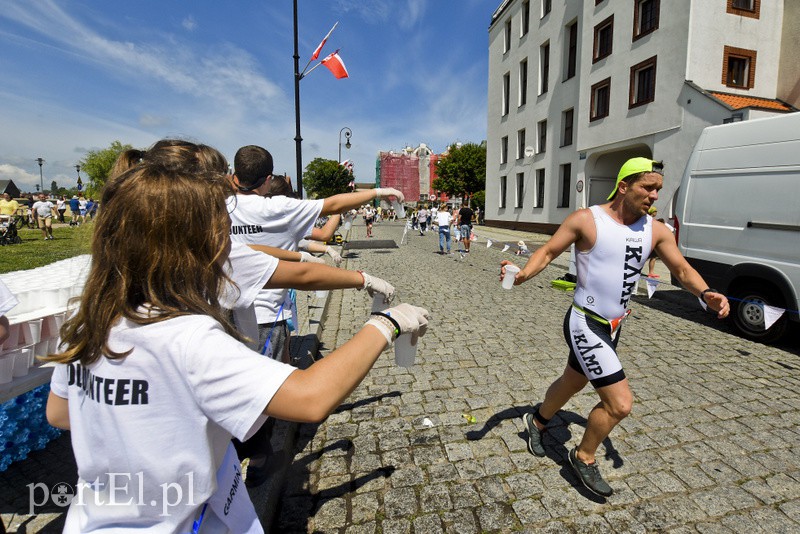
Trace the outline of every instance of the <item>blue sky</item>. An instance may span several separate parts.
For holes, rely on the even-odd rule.
[[[238,146],[255,143],[273,152],[276,172],[295,175],[292,0],[193,1],[163,0],[112,1],[34,0],[0,0],[0,178],[11,178],[25,192],[39,183],[38,157],[44,157],[44,185],[75,186],[75,166],[88,150],[107,147],[114,140],[145,148],[161,137],[180,137],[207,143],[221,150],[231,161]],[[339,23],[319,58],[339,48],[351,77],[339,80],[321,66],[301,81],[301,120],[304,166],[317,156],[336,160],[340,128],[352,129],[351,150],[342,149],[342,159],[353,159],[357,181],[374,181],[376,152],[425,143],[440,153],[452,142],[480,142],[486,135],[486,116],[488,24],[499,1],[475,0],[299,0],[299,49],[301,70],[333,23]]]

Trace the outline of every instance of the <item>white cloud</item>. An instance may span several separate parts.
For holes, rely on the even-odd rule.
[[[196,29],[197,25],[197,24],[193,16],[190,15],[185,18],[184,19],[181,24],[183,28],[190,32]]]

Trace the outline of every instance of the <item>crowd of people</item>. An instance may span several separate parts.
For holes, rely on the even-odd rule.
[[[146,149],[121,154],[104,189],[94,231],[91,268],[85,285],[96,290],[84,293],[73,315],[62,325],[60,351],[48,358],[56,364],[47,405],[48,422],[69,430],[78,467],[82,506],[70,505],[64,532],[85,532],[110,528],[122,531],[155,527],[174,532],[262,532],[247,491],[237,491],[242,479],[240,460],[250,458],[246,485],[259,484],[265,455],[269,454],[269,419],[321,422],[359,385],[383,350],[401,334],[424,335],[428,320],[428,311],[410,304],[399,304],[373,314],[353,338],[305,370],[288,364],[287,288],[311,290],[356,288],[391,301],[395,288],[380,277],[321,264],[319,258],[298,249],[305,239],[326,240],[338,223],[337,215],[380,198],[403,197],[399,191],[385,188],[354,192],[317,200],[300,200],[284,194],[287,181],[272,176],[273,158],[265,148],[249,145],[237,151],[231,176],[225,158],[210,146],[167,138]],[[194,497],[174,504],[161,491],[166,485]],[[330,215],[330,227],[316,228],[314,223],[320,215]],[[122,489],[113,478],[127,472],[129,483]],[[153,435],[170,436],[155,443]],[[117,506],[103,505],[114,497]]]

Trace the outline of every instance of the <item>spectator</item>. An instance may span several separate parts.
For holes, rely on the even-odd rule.
[[[436,215],[436,223],[439,229],[439,250],[440,254],[445,254],[444,247],[446,242],[446,254],[452,254],[451,249],[451,240],[450,227],[452,223],[452,217],[447,208],[447,204],[442,204],[439,209]]]
[[[77,195],[73,195],[69,202],[69,205],[71,213],[71,217],[70,226],[80,226],[80,203],[79,199]]]
[[[54,239],[52,229],[52,218],[55,213],[55,206],[47,199],[47,195],[43,193],[40,193],[38,202],[33,203],[32,210],[37,221],[38,227],[43,231],[44,240],[50,240]]]
[[[64,214],[65,214],[67,201],[66,202],[65,196],[61,195],[57,200],[56,205],[58,216],[58,223],[65,223]]]

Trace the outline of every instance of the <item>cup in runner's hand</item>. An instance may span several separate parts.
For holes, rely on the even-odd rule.
[[[503,289],[511,290],[513,286],[515,279],[516,274],[520,272],[521,269],[518,266],[510,264],[506,264],[505,267],[505,273],[504,277],[502,281],[502,285]]]

